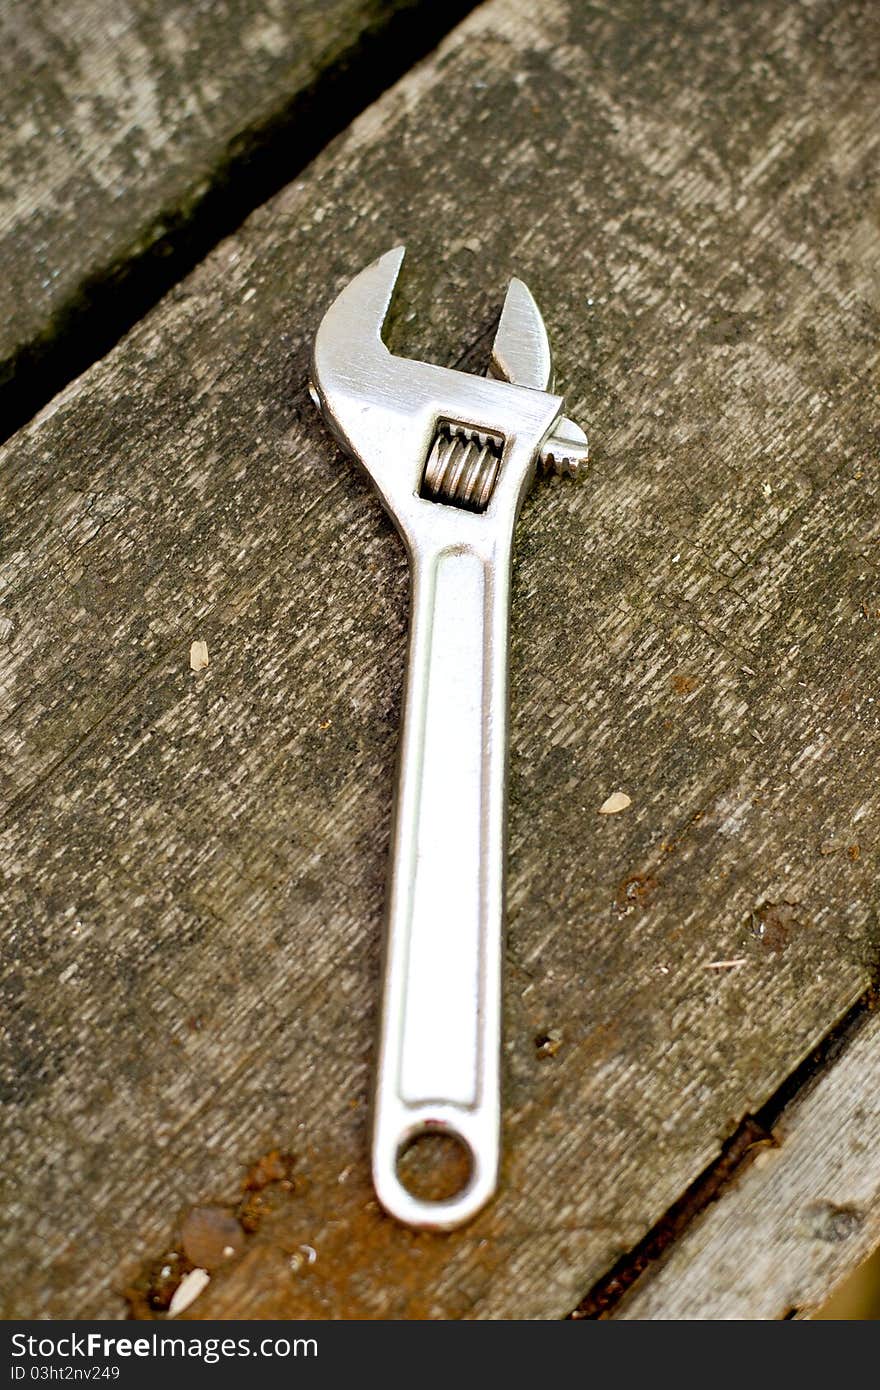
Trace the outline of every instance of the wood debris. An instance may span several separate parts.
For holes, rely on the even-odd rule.
[[[240,1253],[244,1246],[245,1232],[233,1214],[217,1206],[196,1207],[189,1212],[183,1222],[181,1233],[184,1252],[187,1258],[194,1266],[213,1271],[234,1255]]]
[[[210,1281],[210,1274],[203,1268],[194,1268],[184,1276],[177,1288],[171,1300],[168,1311],[168,1318],[174,1318],[193,1303]]]

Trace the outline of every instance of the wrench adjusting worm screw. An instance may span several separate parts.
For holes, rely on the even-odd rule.
[[[471,1219],[495,1193],[499,1165],[501,984],[503,953],[508,630],[512,541],[516,517],[538,466],[577,478],[589,453],[584,431],[563,416],[563,399],[553,392],[551,353],[543,319],[527,287],[517,278],[509,283],[486,378],[392,355],[381,336],[405,251],[399,246],[366,268],[343,289],[322,320],[313,345],[311,395],[335,437],[369,474],[406,547],[411,566],[411,621],[398,780],[386,900],[385,963],[372,1121],[372,1174],[377,1195],[386,1212],[407,1225],[448,1231]],[[415,1137],[433,1131],[453,1136],[467,1151],[471,1172],[463,1189],[444,1201],[429,1201],[407,1191],[398,1173],[398,1159]]]

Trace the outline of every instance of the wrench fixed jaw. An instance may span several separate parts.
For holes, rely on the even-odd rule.
[[[510,299],[499,327],[499,338],[510,347],[513,328],[527,326],[541,356],[529,375],[535,385],[522,385],[497,377],[485,378],[393,355],[381,338],[405,250],[398,246],[367,267],[344,288],[324,316],[314,342],[311,379],[315,399],[337,441],[364,467],[410,549],[446,526],[437,514],[447,508],[420,495],[426,460],[441,421],[476,435],[485,434],[503,439],[502,457],[496,484],[483,515],[487,524],[474,530],[475,536],[503,521],[512,525],[532,480],[541,445],[561,416],[563,400],[537,387],[539,378],[549,375],[549,347],[540,349],[542,333],[528,313],[528,303],[534,304],[521,282],[512,282]],[[523,359],[529,350],[527,342],[520,355]],[[496,363],[491,370],[506,370]]]

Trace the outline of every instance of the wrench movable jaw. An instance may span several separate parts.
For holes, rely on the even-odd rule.
[[[348,283],[325,314],[315,339],[312,362],[312,384],[317,403],[336,438],[365,468],[402,533],[410,540],[425,526],[437,523],[425,506],[436,512],[438,504],[420,495],[426,459],[440,423],[446,421],[468,433],[493,435],[503,439],[504,451],[496,485],[486,511],[497,516],[507,511],[514,520],[542,445],[561,416],[563,401],[537,385],[550,372],[549,349],[539,313],[524,284],[513,281],[499,329],[503,357],[492,369],[499,375],[487,378],[393,355],[381,338],[405,250],[400,246],[380,257]],[[517,355],[515,333],[518,325],[528,338]],[[503,378],[519,370],[530,378],[527,384]]]
[[[512,278],[509,284],[493,344],[488,374],[494,378],[543,391],[552,391],[554,378],[551,349],[543,318],[528,287],[519,278]]]

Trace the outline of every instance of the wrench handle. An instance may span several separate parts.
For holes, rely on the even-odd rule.
[[[375,1190],[385,1210],[405,1224],[447,1231],[470,1219],[493,1194],[497,1180],[500,1114],[499,1085],[504,892],[507,677],[510,537],[498,555],[498,543],[488,554],[474,546],[451,544],[413,555],[409,656],[387,903],[385,959],[379,1052],[374,1095],[372,1161]],[[409,1142],[424,1131],[452,1134],[468,1149],[472,1171],[464,1190],[447,1200],[432,1202],[413,1196],[400,1181],[396,1162]]]

